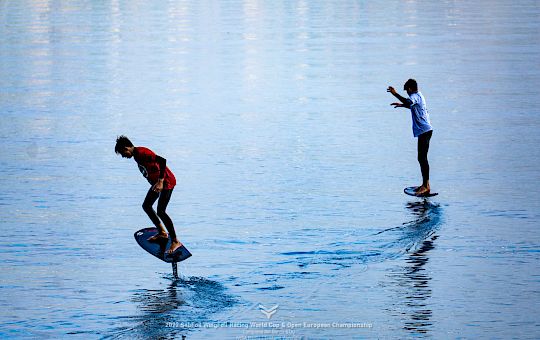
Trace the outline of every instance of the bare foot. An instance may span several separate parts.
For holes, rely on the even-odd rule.
[[[168,234],[166,233],[158,232],[158,233],[147,239],[147,241],[151,242],[155,242],[164,241],[168,240]]]
[[[166,252],[170,255],[173,254],[176,250],[182,246],[182,245],[183,244],[176,239],[171,242],[171,245],[168,251]]]
[[[429,187],[421,186],[416,189],[416,196],[421,196],[426,195],[430,193],[430,189]]]

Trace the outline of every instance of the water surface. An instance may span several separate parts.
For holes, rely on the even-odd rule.
[[[304,1],[141,2],[127,1],[4,1],[0,1],[0,212],[3,236],[0,240],[0,333],[1,337],[36,338],[73,336],[83,338],[252,338],[256,337],[321,338],[483,338],[538,338],[540,222],[540,111],[537,105],[540,82],[540,7],[537,1],[422,2]],[[133,162],[114,155],[114,140],[120,133],[166,157],[179,182],[168,209],[183,240],[194,256],[179,266],[183,279],[173,280],[170,266],[146,254],[133,240],[133,231],[151,224],[140,207],[148,187]],[[426,98],[435,130],[430,153],[432,188],[441,194],[427,202],[402,195],[402,188],[420,183],[409,112],[390,108],[393,98],[385,92],[388,85],[401,89],[405,79],[416,77]],[[262,311],[277,306],[269,319]]]

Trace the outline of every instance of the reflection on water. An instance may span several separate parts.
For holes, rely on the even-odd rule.
[[[131,300],[138,308],[139,314],[135,316],[120,317],[116,320],[125,322],[129,325],[116,329],[107,338],[173,339],[184,338],[190,329],[181,326],[180,322],[193,322],[206,320],[211,314],[222,311],[236,303],[235,299],[225,292],[225,287],[218,282],[198,277],[191,277],[185,280],[179,279],[172,279],[165,289],[142,289],[134,292]]]
[[[405,329],[415,332],[416,331],[423,333],[427,332],[427,327],[432,325],[431,321],[432,311],[427,304],[427,299],[431,298],[431,290],[428,284],[431,278],[423,268],[429,259],[426,253],[430,250],[434,248],[433,243],[437,238],[435,234],[430,240],[425,240],[418,251],[410,255],[406,261],[411,265],[404,268],[403,276],[403,280],[409,280],[412,289],[406,293],[408,293],[406,297],[407,305],[411,310],[411,320],[405,322]],[[402,287],[407,287],[404,281]]]
[[[136,303],[139,309],[144,312],[152,314],[164,314],[169,312],[178,308],[186,303],[177,288],[179,280],[173,280],[171,284],[164,290],[143,290],[134,293],[132,301]]]
[[[410,237],[417,246],[414,250],[408,253],[403,264],[395,268],[391,268],[389,276],[397,296],[390,312],[395,312],[399,311],[400,317],[403,321],[403,328],[413,334],[428,333],[432,326],[431,318],[433,313],[428,302],[432,295],[432,291],[429,284],[432,278],[424,267],[429,260],[429,252],[435,247],[434,243],[437,238],[436,231],[441,218],[441,207],[425,200],[418,202],[409,202],[406,206],[416,219],[407,223],[407,227],[403,230],[405,238]]]

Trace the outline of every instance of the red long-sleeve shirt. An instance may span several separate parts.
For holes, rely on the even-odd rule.
[[[140,147],[135,147],[133,155],[134,160],[136,161],[139,169],[143,175],[148,181],[152,186],[158,181],[160,173],[160,165],[156,158],[157,156],[153,151],[147,148],[138,146]],[[167,165],[164,174],[164,178],[163,189],[168,190],[172,189],[176,184],[176,180],[174,175]]]

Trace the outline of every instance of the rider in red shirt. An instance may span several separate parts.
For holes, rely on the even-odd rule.
[[[143,203],[143,209],[158,229],[158,233],[147,240],[154,242],[171,237],[171,245],[168,253],[172,254],[182,245],[177,238],[172,220],[166,213],[166,209],[173,191],[176,181],[175,177],[171,170],[166,166],[166,159],[157,155],[149,149],[144,147],[135,147],[127,137],[122,135],[118,137],[116,141],[115,152],[125,158],[134,158],[143,176],[147,179],[151,186]],[[156,200],[158,200],[157,213],[152,207]],[[164,228],[161,222],[163,220]]]

